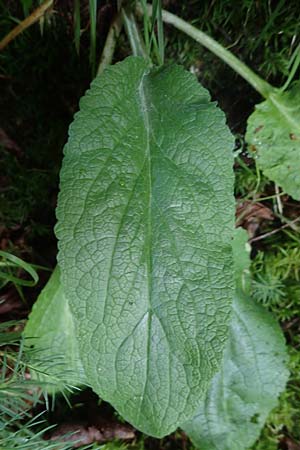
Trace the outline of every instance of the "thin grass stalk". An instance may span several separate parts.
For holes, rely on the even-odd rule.
[[[157,60],[159,65],[162,65],[164,62],[164,39],[163,28],[162,11],[162,7],[161,0],[153,0],[152,11],[151,29],[150,40],[150,52],[153,45]],[[157,39],[155,32],[155,27],[157,24]]]
[[[149,56],[150,57],[151,48],[150,35],[150,19],[148,13],[147,7],[147,3],[145,0],[141,0],[141,6],[143,10],[143,16],[144,36],[144,40],[145,46],[147,53]]]
[[[164,33],[163,28],[162,9],[162,5],[161,0],[158,0],[158,4],[157,21],[158,44],[159,50],[160,60],[160,64],[163,65],[164,63]]]
[[[97,75],[100,75],[106,67],[112,63],[113,56],[118,38],[122,29],[123,23],[121,10],[114,19],[111,25],[105,42],[100,61],[97,72]]]
[[[287,79],[283,86],[280,89],[282,92],[286,90],[289,86],[295,75],[299,67],[300,63],[300,45],[298,45],[293,54],[290,61],[289,66],[290,71]]]
[[[0,41],[0,52],[13,40],[20,34],[32,25],[40,20],[49,10],[53,5],[54,0],[45,0],[42,4],[12,30]]]
[[[92,73],[93,77],[94,77],[96,69],[96,36],[97,14],[97,0],[89,0],[90,25],[90,62],[92,69]]]

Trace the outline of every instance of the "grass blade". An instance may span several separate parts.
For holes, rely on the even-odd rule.
[[[158,0],[157,19],[157,25],[158,43],[160,62],[161,66],[164,62],[164,37],[163,28],[162,11],[162,7],[161,0]]]
[[[97,0],[89,0],[90,25],[90,61],[92,69],[92,73],[93,77],[94,77],[96,69],[96,41],[97,9]]]
[[[22,8],[23,6],[24,17],[27,17],[29,14],[29,12],[32,6],[32,0],[21,0]]]
[[[295,75],[299,67],[300,63],[300,44],[299,44],[294,51],[289,64],[290,72],[287,79],[285,83],[281,89],[281,91],[285,91],[289,86]]]
[[[147,2],[144,0],[141,1],[141,5],[143,12],[144,34],[144,38],[146,50],[149,57],[150,57],[151,46],[150,37],[150,31],[151,27],[149,15],[148,16]]]
[[[162,9],[162,5],[161,0],[154,0],[152,6],[151,34],[150,43],[151,44],[153,43],[154,50],[156,54],[159,63],[161,66],[164,62],[164,35],[163,30]],[[155,33],[155,25],[157,25],[157,39]]]
[[[32,286],[36,285],[39,279],[38,275],[34,268],[30,264],[15,256],[4,251],[0,251],[0,257],[4,258],[4,264],[0,264],[9,268],[13,267],[17,267],[21,268],[29,274],[32,278],[32,280],[24,280],[16,277],[10,273],[2,271],[0,271],[0,279],[4,279],[7,283],[9,281],[14,283],[15,285],[26,286]],[[8,261],[8,263],[5,262]]]

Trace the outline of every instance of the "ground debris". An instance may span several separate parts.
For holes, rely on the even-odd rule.
[[[129,440],[135,438],[135,432],[133,428],[128,425],[113,421],[101,421],[96,424],[87,424],[89,423],[78,421],[80,422],[69,423],[65,423],[58,426],[50,436],[46,436],[48,440],[70,441],[74,442],[74,448],[78,448],[83,445],[91,444],[96,442],[101,443],[116,439],[125,440]]]
[[[237,220],[236,227],[241,226],[247,230],[250,238],[255,235],[262,222],[266,220],[270,221],[274,220],[274,215],[271,209],[263,204],[247,200],[241,202],[237,204],[236,213]]]
[[[8,314],[15,313],[19,312],[24,309],[25,306],[17,292],[13,286],[6,289],[5,293],[1,294],[0,297],[0,316],[3,316]]]
[[[280,441],[280,449],[285,450],[300,450],[300,444],[296,442],[290,438],[286,436]]]

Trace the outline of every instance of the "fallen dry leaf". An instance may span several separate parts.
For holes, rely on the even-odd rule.
[[[53,440],[57,440],[65,442],[70,441],[74,442],[74,448],[78,448],[83,445],[87,445],[96,442],[101,443],[116,439],[127,440],[135,438],[135,431],[128,425],[112,421],[103,421],[103,423],[99,423],[97,425],[89,425],[83,422],[66,423],[58,426],[48,439]]]
[[[260,203],[256,203],[252,201],[247,200],[237,204],[236,212],[236,216],[237,220],[236,227],[241,226],[247,230],[250,238],[253,237],[263,221],[266,220],[274,220],[274,215],[271,209],[264,205]]]

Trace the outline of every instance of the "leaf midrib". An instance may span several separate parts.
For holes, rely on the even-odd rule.
[[[152,312],[151,301],[152,279],[152,254],[151,250],[152,244],[152,169],[151,158],[150,135],[150,118],[147,103],[147,97],[145,85],[145,79],[148,74],[144,72],[141,79],[138,90],[138,94],[140,101],[141,112],[146,132],[146,141],[145,158],[148,168],[147,178],[148,184],[147,192],[148,198],[147,213],[146,254],[147,276],[148,298],[148,309],[147,332],[147,342],[146,375],[139,411],[138,416],[140,421],[142,411],[142,407],[144,400],[148,382],[148,376],[150,368],[149,366],[151,341],[151,334]]]

